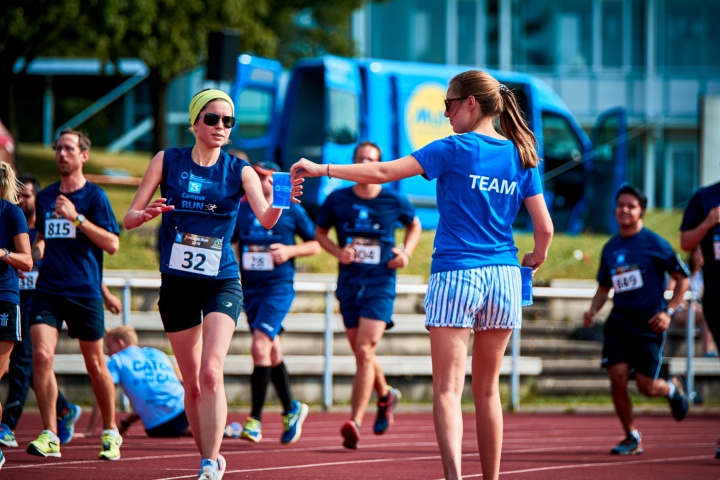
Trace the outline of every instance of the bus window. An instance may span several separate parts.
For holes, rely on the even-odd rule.
[[[322,148],[324,137],[324,126],[325,122],[324,115],[318,113],[325,112],[325,92],[324,73],[322,68],[303,69],[296,90],[286,96],[286,101],[293,101],[289,122],[289,128],[287,146],[287,150],[283,156],[283,161],[293,163],[299,158],[304,157],[317,162],[321,162]]]
[[[273,111],[273,94],[267,90],[250,89],[242,90],[236,102],[243,107],[237,110],[237,134],[241,139],[246,140],[255,139],[264,137],[268,133]]]
[[[353,93],[336,89],[329,89],[329,110],[328,121],[327,142],[344,145],[356,143],[358,141],[359,131],[357,96]]]
[[[578,205],[583,196],[587,176],[584,168],[581,164],[582,158],[582,143],[576,134],[566,118],[547,112],[542,112],[542,132],[544,172],[543,177],[548,206],[553,217],[553,221],[557,230],[568,231],[579,214]]]

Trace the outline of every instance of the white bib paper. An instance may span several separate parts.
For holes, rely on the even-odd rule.
[[[372,239],[357,237],[353,239],[353,240],[351,245],[355,252],[355,257],[353,261],[354,263],[369,264],[379,264],[381,257],[381,247],[378,239]]]
[[[27,291],[28,290],[35,290],[39,271],[31,271],[29,272],[23,272],[24,277],[19,276],[19,289]]]
[[[64,218],[49,218],[45,220],[45,227],[44,238],[47,239],[62,239],[60,238],[72,239],[76,238],[76,228],[74,223]]]
[[[613,285],[616,293],[621,293],[638,289],[644,286],[642,275],[640,269],[634,269],[617,274],[612,276]]]
[[[222,239],[193,234],[179,233],[176,236],[176,241],[173,245],[169,265],[170,268],[190,273],[208,276],[217,276],[219,272],[220,263],[222,255]]]
[[[274,262],[268,245],[249,245],[242,254],[242,264],[244,270],[255,271],[270,271],[274,270]]]

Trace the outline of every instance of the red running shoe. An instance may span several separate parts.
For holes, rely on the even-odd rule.
[[[357,445],[359,441],[360,436],[359,429],[356,423],[352,420],[348,420],[341,428],[340,432],[344,439],[343,444],[344,447],[350,449],[357,449]]]

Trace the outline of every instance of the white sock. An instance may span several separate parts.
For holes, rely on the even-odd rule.
[[[677,388],[675,384],[669,381],[667,381],[668,386],[669,388],[669,392],[667,396],[668,399],[673,398],[677,390]]]
[[[634,437],[637,441],[640,441],[641,437],[639,431],[636,429],[635,429],[630,432],[630,435]]]
[[[57,443],[58,443],[59,445],[60,441],[57,435],[51,431],[49,430],[44,430],[44,434],[45,433],[49,434],[52,439]]]
[[[115,437],[119,436],[119,432],[117,428],[115,429],[106,429],[102,431],[101,435],[109,435]]]

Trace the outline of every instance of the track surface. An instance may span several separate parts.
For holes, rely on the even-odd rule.
[[[553,414],[521,414],[506,414],[501,478],[528,480],[553,479],[557,480],[616,479],[652,480],[720,479],[720,460],[714,459],[716,441],[720,436],[720,415],[692,415],[678,424],[668,414],[638,416],[637,423],[643,435],[644,454],[632,457],[611,456],[608,452],[623,436],[619,423],[613,415]],[[373,419],[369,414],[364,424],[359,448],[353,451],[342,448],[339,428],[348,417],[347,413],[323,413],[312,410],[304,426],[302,438],[295,444],[284,446],[279,443],[281,428],[280,415],[276,412],[264,413],[263,440],[259,445],[232,438],[224,439],[221,451],[229,464],[224,480],[249,479],[257,480],[314,479],[389,479],[440,480],[443,476],[430,413],[406,413],[401,409],[396,415],[394,424],[385,435],[376,436],[371,433]],[[114,462],[98,461],[99,439],[77,438],[61,448],[62,458],[41,458],[25,454],[25,446],[39,434],[41,421],[37,413],[26,411],[16,432],[20,446],[16,448],[2,448],[7,460],[0,473],[0,478],[58,480],[98,480],[131,479],[146,480],[196,479],[200,462],[192,438],[150,440],[139,425],[131,430],[122,447],[122,459]],[[463,464],[464,478],[482,478],[476,443],[474,416],[466,413]],[[243,422],[245,414],[231,412],[229,421]],[[80,418],[78,432],[83,430],[85,418]]]

